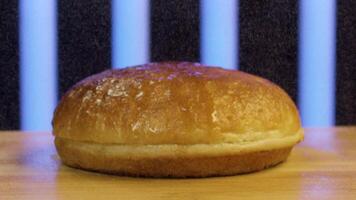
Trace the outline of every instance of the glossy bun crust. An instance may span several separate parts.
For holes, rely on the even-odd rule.
[[[77,84],[64,95],[56,109],[53,120],[53,132],[56,137],[57,150],[64,163],[71,166],[91,170],[119,174],[129,175],[163,177],[198,177],[235,174],[256,171],[281,162],[286,159],[292,147],[304,137],[297,109],[288,95],[280,88],[267,80],[242,72],[213,67],[206,67],[196,63],[180,62],[166,62],[164,63],[154,63],[117,70],[108,70],[85,79]]]

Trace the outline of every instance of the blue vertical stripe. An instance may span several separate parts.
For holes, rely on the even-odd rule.
[[[135,65],[147,63],[149,60],[149,6],[150,0],[113,0],[112,7],[112,58],[113,68],[118,68]]]
[[[21,118],[21,129],[24,130],[34,131],[51,130],[51,121],[57,98],[57,84],[56,39],[56,0],[20,0],[20,64]]]
[[[229,69],[236,69],[238,61],[238,0],[201,0],[201,62],[208,65],[219,66]]]
[[[299,88],[300,92],[299,97],[300,108],[303,124],[305,126],[330,126],[334,125],[335,117],[335,62],[336,14],[336,4],[335,0],[326,0],[322,1],[312,0],[302,0],[300,6],[300,24],[299,28],[300,32],[299,67]]]

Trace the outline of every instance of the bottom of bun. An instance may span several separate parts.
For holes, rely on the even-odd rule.
[[[245,148],[237,147],[233,144],[211,144],[189,145],[108,145],[96,143],[89,143],[70,140],[56,137],[55,142],[58,153],[61,158],[63,163],[71,167],[93,171],[112,174],[130,176],[155,177],[175,177],[179,178],[190,177],[204,177],[233,175],[258,171],[274,166],[286,160],[294,144],[289,142],[287,145],[277,145],[272,149],[254,148],[250,151]],[[203,149],[207,149],[209,153],[204,153]],[[212,151],[217,152],[212,154]]]

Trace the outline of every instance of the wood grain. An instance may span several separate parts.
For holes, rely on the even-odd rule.
[[[308,199],[355,199],[356,195],[356,127],[323,128],[306,129],[305,140],[294,149],[287,162],[276,167],[261,172],[238,176],[198,179],[161,179],[133,178],[105,175],[73,169],[62,165],[56,154],[53,144],[53,137],[48,133],[0,132],[0,199],[49,199],[166,199]]]

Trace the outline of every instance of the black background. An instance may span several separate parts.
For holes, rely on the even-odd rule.
[[[283,87],[296,102],[298,90],[297,85],[298,76],[297,72],[298,60],[298,1],[294,0],[266,0],[260,1],[240,0],[239,11],[239,16],[236,20],[239,24],[239,69],[256,74],[269,79]],[[59,97],[71,86],[84,77],[111,67],[111,0],[83,0],[73,1],[69,0],[58,0],[58,57],[59,79]],[[151,0],[150,12],[151,42],[151,61],[175,60],[200,61],[199,29],[200,19],[199,0]],[[0,130],[19,129],[19,70],[18,1],[14,0],[0,1]],[[345,0],[337,2],[337,41],[336,108],[336,125],[343,125],[356,124],[356,83],[355,79],[356,71],[356,2],[351,0]]]

